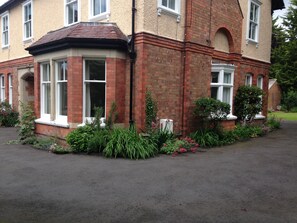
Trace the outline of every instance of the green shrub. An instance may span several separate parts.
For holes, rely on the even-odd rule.
[[[90,153],[99,153],[103,151],[103,150],[106,146],[110,138],[111,132],[112,131],[105,129],[103,129],[95,132],[93,137],[89,140],[88,145],[87,152]]]
[[[156,145],[159,150],[163,145],[163,144],[169,140],[173,140],[175,138],[174,134],[171,133],[167,131],[163,131],[159,129],[151,132],[149,137]]]
[[[212,129],[218,129],[219,127],[219,122],[222,120],[226,119],[228,114],[230,113],[230,105],[228,104],[212,98],[201,98],[195,101],[194,115],[197,117],[201,124],[203,130],[211,128]]]
[[[34,112],[31,106],[27,104],[21,103],[21,113],[20,122],[19,137],[20,141],[24,144],[34,144],[36,140],[35,133],[35,117]]]
[[[201,147],[212,147],[221,146],[222,144],[220,140],[220,137],[217,131],[211,130],[198,130],[190,135],[190,137],[194,139]]]
[[[237,91],[237,93],[235,97],[234,105],[234,113],[237,117],[238,119],[237,120],[241,122],[246,123],[247,121],[251,122],[254,119],[255,115],[259,113],[262,109],[262,102],[261,96],[263,95],[263,91],[259,88],[254,86],[241,86]]]
[[[267,119],[266,124],[271,130],[277,129],[280,129],[281,127],[281,120],[275,116],[271,116]]]
[[[177,155],[178,154],[185,153],[190,151],[194,153],[195,153],[199,146],[194,140],[188,137],[184,137],[186,138],[178,139],[170,139],[165,142],[160,150],[160,153]]]
[[[262,135],[263,133],[263,131],[261,127],[257,126],[252,126],[246,125],[244,126],[238,125],[233,131],[234,136],[238,139],[236,140],[248,140],[246,139],[257,137]]]
[[[31,143],[27,142],[26,144],[33,144],[33,147],[41,150],[50,150],[51,146],[54,144],[54,140],[52,138],[46,137],[39,137],[37,138],[33,138]],[[29,138],[26,139],[29,140]]]
[[[18,112],[15,111],[8,102],[1,102],[0,105],[0,126],[10,127],[14,127],[18,122],[18,116],[19,116]]]
[[[108,143],[102,153],[107,157],[116,157],[114,158],[120,157],[132,159],[143,159],[148,158],[153,156],[157,153],[157,149],[155,144],[153,141],[140,136],[134,128],[127,129],[115,128],[112,132]]]
[[[158,109],[157,106],[157,102],[153,99],[150,91],[146,91],[145,100],[146,105],[145,110],[146,119],[145,120],[145,130],[148,134],[149,133],[153,130],[152,127],[153,123],[156,123],[157,119],[157,113]]]
[[[73,152],[87,152],[88,150],[88,145],[90,140],[94,135],[94,130],[91,125],[87,125],[81,127],[79,127],[71,132],[66,136],[66,141],[70,146]]]
[[[291,111],[291,109],[295,108],[293,107],[297,107],[297,91],[291,90],[286,94],[285,94],[283,98],[283,102],[287,111]]]

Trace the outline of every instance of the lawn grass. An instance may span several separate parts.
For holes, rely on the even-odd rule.
[[[269,115],[269,117],[274,116],[277,118],[279,118],[283,120],[293,121],[297,121],[297,113],[283,112],[280,111],[276,112],[269,113],[268,117]]]

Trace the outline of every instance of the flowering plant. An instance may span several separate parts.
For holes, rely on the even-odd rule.
[[[160,151],[162,152],[160,153],[169,154],[175,156],[179,154],[190,152],[195,153],[197,150],[199,146],[194,140],[188,137],[186,137],[184,138],[171,140],[167,140],[166,143],[164,143]]]

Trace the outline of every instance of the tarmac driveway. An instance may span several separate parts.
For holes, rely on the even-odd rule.
[[[271,133],[265,137],[255,139],[229,146],[212,149],[206,153],[186,154],[178,157],[160,156],[152,159],[136,161],[120,159],[107,159],[96,156],[74,155],[57,155],[20,145],[3,145],[6,141],[16,138],[16,130],[12,128],[0,128],[0,223],[39,223],[114,222],[203,222],[244,222],[248,223],[261,222],[265,223],[282,222],[297,222],[297,122],[288,122],[283,124],[283,129]]]

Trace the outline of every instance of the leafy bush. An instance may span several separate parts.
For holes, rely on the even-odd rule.
[[[132,159],[143,159],[148,158],[154,156],[157,152],[156,144],[152,141],[144,138],[139,135],[134,128],[127,129],[115,128],[112,132],[108,143],[102,153],[107,157],[116,157],[114,158],[120,157]]]
[[[102,152],[104,148],[105,148],[107,144],[110,139],[111,131],[106,129],[101,129],[103,130],[96,131],[93,136],[88,143],[87,153],[98,153]]]
[[[14,127],[18,122],[18,116],[19,116],[18,112],[15,111],[8,102],[1,102],[0,105],[0,126],[10,127]]]
[[[86,152],[88,151],[88,147],[89,141],[93,138],[94,134],[94,130],[91,125],[87,124],[87,125],[80,127],[79,127],[71,132],[66,136],[66,142],[70,145],[73,152]]]
[[[35,121],[34,123],[35,117],[34,112],[31,106],[27,104],[21,103],[21,111],[20,124],[19,135],[20,141],[24,144],[34,144],[36,140],[35,133]]]
[[[145,111],[146,117],[145,124],[146,132],[149,133],[152,131],[152,127],[153,123],[156,123],[157,119],[157,113],[158,109],[157,106],[157,102],[153,99],[150,91],[146,91],[145,100],[146,106]]]
[[[287,111],[291,111],[294,107],[297,107],[297,91],[290,90],[287,94],[284,95],[283,102],[285,106]]]
[[[169,140],[173,140],[175,138],[174,134],[171,133],[167,131],[163,131],[159,129],[151,132],[149,137],[156,145],[159,150],[163,145],[163,144]]]
[[[107,121],[107,126],[105,126],[109,129],[112,129],[114,124],[117,120],[118,118],[117,106],[115,102],[113,102],[111,106],[111,109],[110,109]]]
[[[178,139],[171,139],[166,141],[166,143],[164,143],[160,151],[161,153],[168,154],[179,155],[177,154],[185,153],[190,151],[194,153],[195,153],[199,146],[194,140],[188,137],[184,137],[186,138]]]
[[[54,144],[54,140],[52,138],[46,137],[39,137],[34,139],[33,143],[26,143],[29,144],[33,144],[33,147],[41,150],[50,150],[51,146]]]
[[[281,127],[281,120],[275,116],[272,116],[268,118],[266,122],[266,125],[272,130],[276,129],[280,129]]]
[[[198,119],[201,123],[202,127],[202,129],[206,129],[210,128],[217,129],[219,126],[219,121],[226,119],[228,114],[230,113],[230,105],[228,104],[212,98],[201,98],[195,101],[194,115],[198,118]]]
[[[234,114],[237,116],[238,120],[244,123],[247,121],[251,122],[254,119],[255,115],[259,113],[262,109],[262,102],[261,96],[263,95],[263,91],[259,88],[254,86],[240,86],[236,94],[234,103],[235,105]]]
[[[262,136],[264,133],[262,128],[258,126],[247,126],[249,125],[242,126],[238,125],[234,130],[230,131],[225,131],[221,130],[219,131],[215,131],[211,129],[202,131],[202,130],[194,132],[189,136],[192,138],[202,147],[213,147],[227,145],[232,144],[239,140],[246,140],[252,137],[255,137]]]

